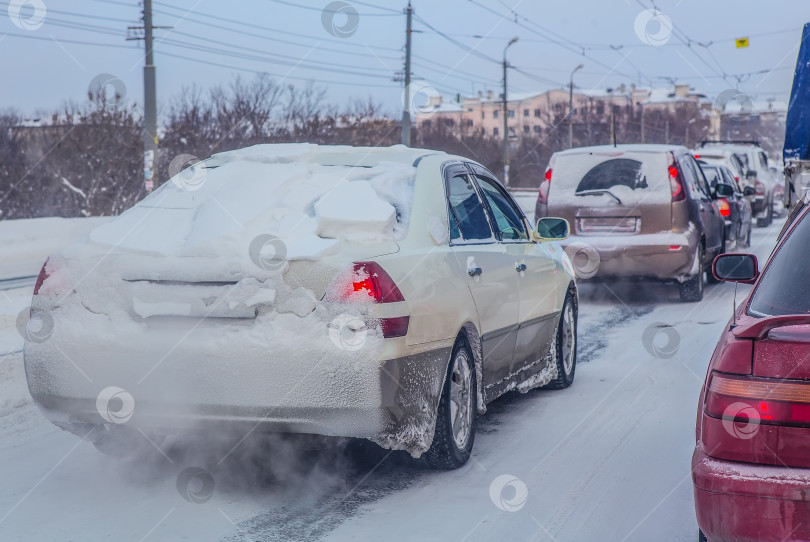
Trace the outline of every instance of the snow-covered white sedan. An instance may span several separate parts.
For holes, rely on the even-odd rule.
[[[575,379],[577,295],[572,265],[557,241],[567,236],[568,224],[562,219],[545,218],[533,229],[510,195],[487,169],[465,158],[405,147],[359,148],[293,144],[259,146],[218,154],[183,171],[124,214],[94,229],[89,237],[48,258],[36,282],[24,358],[30,393],[50,421],[110,452],[170,434],[219,430],[239,435],[267,431],[369,438],[385,448],[403,449],[443,469],[465,464],[473,447],[477,414],[484,413],[487,403],[513,388],[566,387]]]

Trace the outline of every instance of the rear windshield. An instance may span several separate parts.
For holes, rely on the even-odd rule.
[[[625,158],[618,158],[605,161],[596,165],[587,172],[577,186],[576,193],[591,190],[604,190],[619,186],[626,186],[632,190],[648,188],[646,176],[643,170],[643,165],[641,161]]]
[[[603,192],[610,192],[611,197],[618,198],[624,203],[638,202],[660,192],[662,197],[668,201],[671,195],[667,174],[667,154],[663,152],[627,152],[619,150],[613,152],[593,153],[561,154],[556,157],[552,169],[552,178],[549,199],[567,198]]]
[[[810,223],[805,212],[790,234],[773,257],[751,299],[749,314],[759,317],[810,313],[810,283],[807,279],[807,272],[810,261],[807,250],[810,245]]]

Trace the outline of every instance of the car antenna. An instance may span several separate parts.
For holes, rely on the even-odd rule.
[[[732,323],[729,329],[731,330],[737,327],[738,326],[736,322],[736,301],[737,289],[738,283],[735,282],[734,286],[733,307],[732,319]]]

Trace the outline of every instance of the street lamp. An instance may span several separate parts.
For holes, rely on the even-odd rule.
[[[569,87],[569,107],[568,114],[569,136],[569,148],[573,148],[573,127],[572,122],[573,100],[573,77],[575,73],[584,67],[584,64],[579,64],[571,73]]]
[[[506,54],[509,47],[518,41],[518,37],[513,37],[507,44],[504,49],[503,56],[503,126],[504,180],[504,184],[509,185],[509,154],[508,131],[508,112],[507,89],[507,72],[508,64]]]

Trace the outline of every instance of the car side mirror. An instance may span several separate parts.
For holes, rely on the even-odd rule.
[[[756,192],[754,188],[750,186],[746,186],[743,191],[743,195],[746,196],[751,196],[755,195]]]
[[[712,274],[719,280],[729,282],[734,282],[748,284],[753,284],[759,276],[758,261],[755,255],[748,254],[721,254],[714,259],[712,267]]]
[[[756,179],[757,175],[756,171],[754,170],[747,170],[745,175],[746,179]]]
[[[728,198],[734,196],[734,189],[731,185],[723,183],[718,183],[715,187],[714,193],[716,198]]]
[[[570,227],[568,221],[562,218],[548,217],[538,219],[535,231],[533,233],[533,237],[535,241],[558,241],[566,239],[570,233]]]

